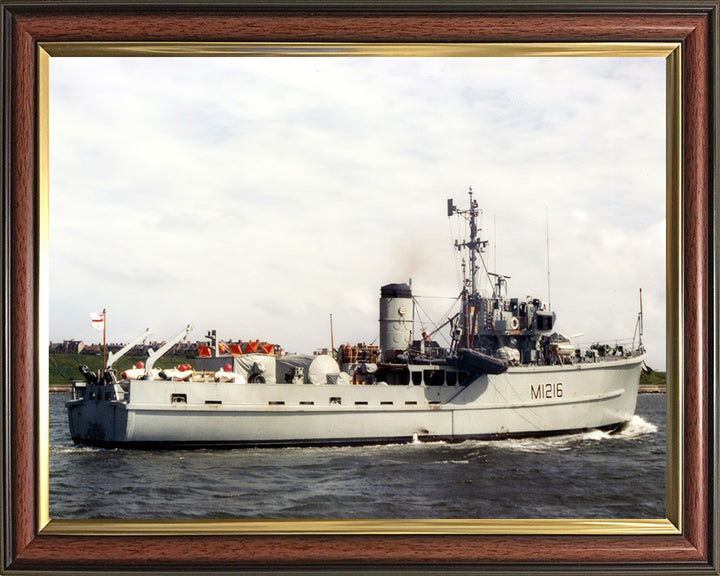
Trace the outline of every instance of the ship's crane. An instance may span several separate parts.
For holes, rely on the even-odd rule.
[[[109,353],[106,365],[106,369],[110,369],[113,365],[115,363],[138,343],[146,339],[148,335],[152,333],[152,329],[148,328],[146,330],[117,352],[114,353],[112,352]]]
[[[193,326],[190,324],[178,334],[167,342],[156,351],[149,351],[148,357],[145,368],[145,373],[149,374],[156,360],[163,356],[170,348],[183,339],[193,330]]]

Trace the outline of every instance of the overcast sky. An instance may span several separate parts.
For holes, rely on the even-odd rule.
[[[259,339],[280,344],[288,351],[309,352],[330,345],[329,316],[333,314],[335,344],[376,340],[380,285],[411,280],[417,296],[455,297],[460,288],[459,258],[451,243],[465,236],[446,213],[447,198],[466,208],[469,185],[483,210],[483,236],[492,242],[486,255],[491,269],[510,276],[510,295],[548,298],[546,229],[550,246],[550,301],[558,317],[556,328],[581,343],[632,339],[642,290],[648,364],[662,370],[665,365],[665,67],[664,58],[55,58],[50,61],[50,338],[99,342],[103,336],[91,328],[89,314],[107,308],[109,342],[127,341],[150,326],[155,340],[165,340],[192,322],[191,340],[201,339],[211,328],[227,339]],[[439,320],[453,303],[448,298],[421,299],[422,309]]]

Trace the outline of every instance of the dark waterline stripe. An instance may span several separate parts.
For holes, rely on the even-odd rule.
[[[407,444],[415,441],[415,437],[400,436],[396,437],[362,438],[346,438],[315,440],[297,440],[243,441],[193,441],[165,442],[161,441],[139,442],[125,442],[85,441],[73,438],[74,444],[93,447],[150,450],[209,449],[262,448],[311,447],[352,446],[363,446],[397,444]],[[620,422],[597,428],[573,429],[534,433],[528,432],[456,436],[426,435],[417,438],[417,442],[436,442],[459,443],[469,440],[498,440],[549,437],[585,433],[591,430],[599,430],[612,433],[620,430],[628,422]]]

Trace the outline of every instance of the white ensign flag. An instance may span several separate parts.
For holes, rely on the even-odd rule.
[[[92,327],[98,330],[103,330],[104,326],[104,314],[100,313],[90,313]]]

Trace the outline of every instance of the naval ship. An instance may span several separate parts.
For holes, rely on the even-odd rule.
[[[642,309],[638,315],[639,339],[629,347],[596,344],[585,350],[575,347],[570,339],[554,330],[556,315],[538,297],[508,298],[508,276],[488,272],[485,257],[488,241],[480,239],[479,216],[481,212],[470,188],[468,209],[460,209],[448,199],[448,216],[465,220],[467,239],[454,245],[462,254],[463,279],[456,313],[431,333],[415,334],[415,300],[409,282],[381,286],[379,304],[379,345],[343,345],[325,354],[287,355],[270,346],[257,347],[257,342],[226,347],[211,330],[204,356],[197,358],[195,368],[154,369],[155,361],[193,330],[190,325],[148,356],[147,362],[118,375],[113,366],[146,332],[107,359],[104,369],[96,373],[80,366],[84,380],[73,383],[72,398],[66,404],[71,435],[76,444],[105,447],[182,448],[337,445],[496,439],[576,433],[592,429],[617,430],[634,417],[641,369],[645,358],[642,340]],[[486,273],[491,289],[478,290],[479,273]],[[440,346],[434,337],[444,330],[450,346]]]

